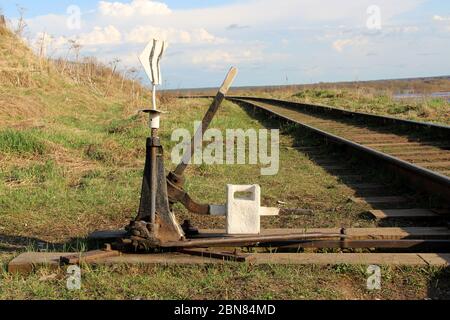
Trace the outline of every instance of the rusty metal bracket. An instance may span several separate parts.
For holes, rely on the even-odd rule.
[[[202,215],[206,215],[210,214],[210,205],[206,204],[201,204],[195,201],[190,197],[188,193],[184,191],[183,186],[184,182],[184,178],[176,175],[174,172],[170,172],[167,178],[167,188],[169,201],[171,206],[176,203],[180,203],[188,210],[193,213]]]
[[[165,242],[170,241],[180,241],[184,239],[185,235],[170,208],[165,173],[163,155],[163,149],[158,139],[154,137],[147,139],[146,158],[138,216],[125,228],[128,232],[128,240],[131,240],[131,245],[137,250],[144,249],[146,250],[153,247],[158,247]],[[156,174],[156,179],[154,176],[154,171]]]
[[[69,256],[60,256],[60,265],[78,265],[82,263],[91,263],[101,259],[112,257],[120,256],[120,251],[112,250],[110,245],[107,244],[103,250],[97,250],[74,254]]]

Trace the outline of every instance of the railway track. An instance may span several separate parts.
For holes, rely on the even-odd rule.
[[[329,142],[340,146],[357,155],[378,163],[406,181],[417,190],[441,197],[442,207],[446,208],[450,207],[450,126],[404,120],[395,118],[355,112],[324,106],[304,104],[271,99],[248,97],[229,97],[228,99],[242,106],[264,111],[271,115],[297,124],[321,136]]]

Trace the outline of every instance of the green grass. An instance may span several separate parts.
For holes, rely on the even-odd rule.
[[[42,155],[46,150],[45,144],[41,140],[37,138],[34,132],[30,131],[22,131],[10,129],[0,130],[0,151],[9,154],[13,153],[20,155],[26,155],[31,154]]]
[[[125,117],[120,108],[114,108],[108,120],[92,115],[78,122],[79,115],[51,120],[44,128],[33,132],[36,141],[50,141],[53,145],[48,151],[25,161],[18,153],[9,155],[8,163],[4,163],[0,171],[0,259],[5,270],[8,260],[24,250],[39,250],[43,247],[52,250],[86,250],[84,237],[93,230],[122,228],[136,215],[143,167],[145,138],[148,134],[145,117]],[[191,299],[326,299],[368,298],[393,299],[397,298],[418,299],[430,296],[446,296],[440,290],[449,277],[445,270],[423,269],[387,269],[385,276],[386,285],[381,292],[368,292],[365,288],[364,266],[359,267],[343,266],[330,267],[308,266],[250,266],[232,264],[218,267],[119,267],[83,268],[83,286],[81,291],[71,292],[65,289],[65,270],[54,271],[43,269],[27,277],[13,276],[3,272],[0,276],[0,298],[9,299]],[[287,207],[311,209],[316,213],[312,217],[263,218],[263,227],[302,228],[346,226],[351,227],[374,226],[374,222],[359,216],[367,207],[350,203],[347,198],[353,194],[334,177],[316,166],[307,155],[289,147],[296,145],[314,145],[318,141],[294,125],[282,126],[280,170],[277,176],[270,177],[260,176],[260,165],[192,166],[188,168],[186,188],[194,198],[207,203],[225,203],[226,183],[240,184],[259,183],[262,188],[263,205],[276,206],[278,201],[287,202]],[[193,120],[200,120],[209,104],[209,100],[177,100],[168,105],[169,114],[164,116],[161,134],[164,143],[166,168],[175,168],[170,159],[170,152],[175,143],[169,139],[175,128],[185,128],[193,132]],[[251,117],[236,105],[226,102],[211,126],[220,129],[278,127],[277,123]],[[178,205],[175,211],[180,221],[188,217],[196,226],[206,228],[224,228],[223,218],[194,216]],[[1,253],[1,247],[9,250]],[[96,147],[87,151],[91,145]]]
[[[19,182],[32,181],[36,183],[43,183],[50,179],[54,178],[56,174],[56,167],[53,161],[50,160],[42,164],[32,164],[31,166],[20,168],[22,167],[15,166],[8,172],[1,177],[7,182]]]
[[[280,299],[378,299],[388,296],[394,299],[408,299],[415,298],[428,288],[429,283],[441,281],[448,277],[448,271],[430,268],[418,270],[407,268],[382,268],[382,291],[367,291],[366,286],[365,266],[342,267],[294,266],[266,266],[256,267],[245,265],[228,264],[223,266],[209,267],[179,267],[175,266],[159,267],[131,267],[117,266],[113,268],[102,267],[96,268],[83,267],[82,272],[82,286],[80,291],[70,291],[66,289],[66,276],[63,270],[57,271],[42,269],[25,279],[2,272],[0,278],[4,285],[0,287],[0,299],[6,299],[12,296],[21,299],[129,299],[137,300],[150,299],[228,299],[245,300],[261,299],[265,300]],[[400,282],[403,289],[397,288]],[[444,291],[447,287],[441,287]]]

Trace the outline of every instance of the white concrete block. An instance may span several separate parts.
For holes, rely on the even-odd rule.
[[[260,207],[259,215],[262,216],[278,216],[280,212],[280,210],[279,208],[269,207]]]
[[[260,214],[261,194],[260,185],[254,185],[238,186],[234,185],[227,185],[227,233],[232,235],[247,234],[260,234]]]

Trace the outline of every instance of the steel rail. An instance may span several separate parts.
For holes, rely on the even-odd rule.
[[[443,133],[448,137],[450,136],[450,126],[447,125],[429,122],[424,122],[399,118],[390,116],[354,111],[352,111],[341,108],[320,104],[313,104],[289,101],[285,100],[247,96],[227,96],[226,99],[230,100],[234,99],[243,100],[250,100],[258,102],[262,102],[286,106],[287,105],[297,108],[302,108],[307,111],[314,111],[338,114],[339,115],[351,117],[360,117],[368,120],[372,120],[381,123],[386,123],[391,122],[396,124],[416,127],[425,129],[429,128],[433,130],[437,130]],[[213,96],[203,95],[197,96],[178,96],[177,98],[183,99],[196,98],[203,98],[207,99],[214,98]]]
[[[314,111],[323,112],[350,117],[359,117],[363,119],[385,124],[390,122],[396,124],[419,128],[428,128],[434,130],[435,133],[439,132],[445,134],[446,137],[450,137],[450,126],[436,123],[415,121],[415,120],[402,119],[390,116],[373,114],[369,113],[346,110],[346,109],[319,104],[309,104],[282,100],[269,98],[249,97],[235,96],[231,96],[227,99],[242,99],[260,102],[265,102],[271,104],[275,104],[283,106],[290,106],[296,108],[302,108],[307,111]]]

